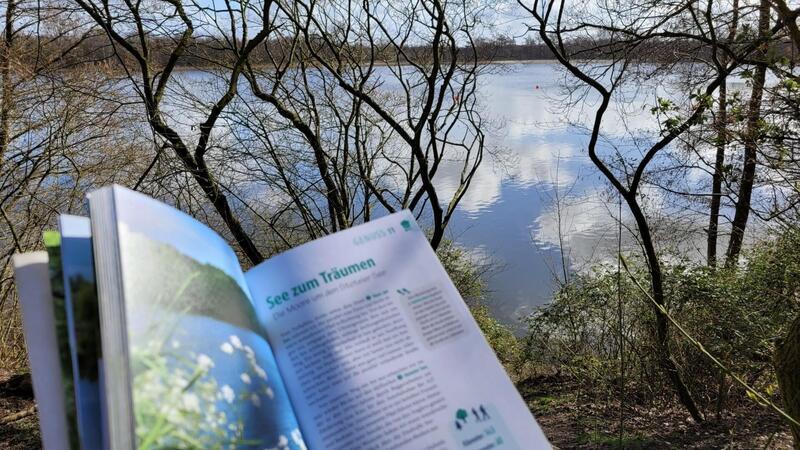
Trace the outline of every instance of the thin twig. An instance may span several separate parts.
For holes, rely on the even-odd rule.
[[[36,411],[36,407],[35,405],[23,410],[0,418],[0,425],[4,425],[18,421],[30,416],[34,415]]]

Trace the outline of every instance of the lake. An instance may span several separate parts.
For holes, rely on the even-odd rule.
[[[557,113],[561,76],[555,64],[532,63],[528,64],[509,64],[504,72],[486,76],[482,82],[481,93],[489,115],[498,117],[503,124],[487,140],[487,144],[501,147],[506,151],[502,162],[489,160],[480,168],[472,185],[462,201],[450,227],[448,236],[490,264],[487,280],[487,304],[498,319],[509,324],[518,324],[519,319],[550,299],[559,279],[563,280],[558,221],[555,212],[556,196],[584,197],[581,208],[570,208],[562,222],[565,263],[584,258],[606,239],[616,237],[608,228],[617,229],[597,190],[605,185],[589,160],[585,148],[588,139],[585,134],[568,125],[566,118]]]
[[[614,258],[617,252],[619,204],[608,183],[590,161],[586,149],[588,134],[584,127],[591,125],[594,109],[590,99],[581,111],[570,111],[569,118],[560,102],[564,76],[555,63],[521,63],[506,65],[503,72],[483,77],[481,92],[488,114],[502,119],[503,126],[487,140],[488,144],[505,148],[508,160],[505,165],[488,161],[479,171],[450,226],[448,236],[493,266],[487,279],[489,309],[504,323],[521,327],[519,319],[550,300],[563,275],[562,262],[578,272],[593,263]],[[707,218],[701,209],[697,213],[651,185],[643,185],[642,191],[655,231],[668,225],[683,254],[690,258],[702,259],[705,253],[704,228]],[[627,146],[629,130],[652,141],[658,120],[649,112],[656,99],[652,85],[630,94],[631,104],[610,106],[602,130],[608,142],[599,146],[601,154],[610,154],[612,144],[624,153],[640,158],[639,147]],[[695,186],[708,182],[708,175],[701,170],[690,171],[686,183]],[[622,232],[623,249],[634,250],[636,245],[630,233]],[[622,223],[632,226],[626,207],[622,205]],[[745,88],[742,80],[736,79],[728,84],[733,88]],[[658,85],[659,94],[670,96],[667,88]]]
[[[487,265],[487,304],[494,315],[503,322],[521,330],[520,319],[550,300],[565,272],[582,270],[599,261],[612,261],[617,253],[619,205],[607,182],[589,160],[586,149],[596,101],[591,95],[581,99],[582,108],[566,108],[562,103],[564,74],[556,63],[548,62],[494,64],[480,79],[479,92],[481,115],[497,124],[485,130],[487,149],[497,156],[486,157],[449,225],[447,237],[466,249],[479,261]],[[658,119],[650,111],[658,96],[671,97],[671,84],[647,81],[627,86],[624,92],[627,102],[610,104],[603,127],[599,153],[606,158],[618,152],[639,160],[642,147],[658,137]],[[669,227],[671,243],[679,242],[680,252],[691,258],[702,258],[705,253],[703,227],[707,219],[700,207],[695,211],[646,182],[642,187],[643,201],[656,233],[662,228]],[[461,166],[457,161],[444,161],[434,179],[442,199],[449,199],[458,184]],[[686,171],[685,185],[694,188],[708,182],[708,173],[698,169]],[[198,120],[185,112],[190,108],[175,104],[185,129]],[[624,249],[635,250],[636,243],[631,234],[625,231],[621,236]],[[184,78],[202,83],[208,78],[201,72],[184,72]],[[624,206],[621,217],[625,227],[632,224]],[[744,87],[742,80],[734,80],[728,84],[734,89]],[[257,195],[268,196],[269,191]]]

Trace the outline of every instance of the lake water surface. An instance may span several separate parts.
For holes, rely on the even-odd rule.
[[[460,206],[449,229],[449,237],[491,263],[488,275],[488,306],[502,322],[514,323],[537,306],[547,303],[557,285],[556,278],[562,279],[562,261],[555,210],[555,194],[589,195],[604,184],[592,166],[585,151],[587,136],[567,124],[567,118],[558,113],[561,75],[552,63],[510,64],[504,72],[487,76],[482,81],[481,94],[487,107],[487,114],[501,119],[499,128],[486,142],[505,151],[501,162],[488,160],[480,170]],[[609,224],[613,229],[613,220],[598,197],[592,204],[584,203],[580,214],[573,214],[561,225],[570,231],[564,256],[568,260],[571,252],[586,253],[603,238]]]
[[[449,237],[494,265],[488,278],[488,304],[493,313],[505,323],[520,326],[519,319],[550,300],[563,275],[562,263],[578,270],[593,262],[614,257],[617,248],[619,205],[606,180],[592,164],[586,150],[588,134],[584,127],[590,126],[594,111],[590,97],[584,104],[583,110],[565,109],[560,101],[564,76],[555,63],[547,63],[508,64],[505,71],[484,77],[481,92],[488,114],[501,119],[501,125],[487,143],[505,149],[506,164],[487,162],[481,169],[461,204],[449,229]],[[649,112],[656,99],[652,90],[644,89],[631,95],[632,101],[624,105],[612,105],[604,123],[603,133],[607,141],[600,145],[601,154],[612,152],[611,146],[624,147],[631,130],[641,130],[644,135],[657,129],[657,119]],[[671,206],[657,190],[645,187],[652,207],[649,212],[663,211],[682,212],[683,206]],[[702,257],[702,227],[692,225],[695,235],[687,240],[686,254]],[[639,150],[635,145],[620,151],[639,158]],[[623,232],[623,241],[633,248],[629,233]],[[622,208],[623,223],[627,223],[627,208]],[[708,175],[697,173],[699,181]]]
[[[589,160],[586,149],[588,134],[596,105],[592,95],[575,100],[579,107],[567,108],[561,103],[565,75],[554,62],[496,64],[480,78],[479,96],[482,117],[495,125],[485,129],[486,145],[494,156],[487,156],[450,222],[447,237],[466,249],[480,261],[489,263],[487,304],[495,316],[505,323],[519,327],[523,317],[550,300],[565,272],[563,266],[579,271],[593,263],[615,257],[617,248],[619,205],[607,182]],[[644,147],[658,136],[658,119],[649,111],[657,100],[656,95],[669,97],[669,87],[642,81],[626,88],[624,102],[611,104],[604,120],[599,152],[605,159],[621,154],[638,160]],[[684,221],[708,220],[700,214],[685,214],[685,204],[674,203],[656,188],[645,184],[641,190],[654,227],[675,223],[677,218]],[[434,180],[444,199],[449,199],[458,184],[461,164],[443,162]],[[691,233],[681,251],[690,257],[702,257],[702,225],[682,223],[683,228]],[[693,186],[707,181],[708,173],[688,171],[686,183]],[[622,236],[623,247],[636,249],[630,233],[626,232]],[[202,81],[206,75],[189,72],[184,76]],[[629,224],[626,208],[622,208],[622,223]],[[631,135],[636,137],[639,145],[632,145]],[[739,79],[732,87],[744,86]]]

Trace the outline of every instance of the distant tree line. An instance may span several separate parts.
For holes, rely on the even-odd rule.
[[[133,56],[119,53],[116,47],[104,36],[93,30],[93,33],[35,36],[22,34],[15,37],[19,45],[36,45],[37,40],[44,38],[54,42],[44,50],[50,54],[28,54],[33,58],[60,56],[63,69],[88,64],[106,64],[112,67],[130,66],[134,61]],[[495,38],[476,37],[469,46],[459,46],[456,57],[461,61],[495,62],[502,61],[557,60],[549,46],[529,37],[522,44],[509,37],[500,36]],[[660,37],[646,40],[634,49],[626,51],[626,57],[630,62],[649,63],[666,63],[689,62],[700,56],[711,58],[713,47],[707,43],[680,37]],[[192,36],[186,40],[184,52],[174,65],[183,68],[207,68],[224,62],[233,63],[233,57],[226,47],[226,38],[207,36]],[[403,44],[402,50],[385,41],[370,45],[347,42],[348,53],[361,56],[358,62],[367,63],[372,59],[383,62],[392,61],[407,64],[432,58],[432,46],[425,44]],[[286,56],[297,49],[292,46],[305,45],[283,37],[266,39],[262,44],[249,53],[248,59],[251,64],[258,66],[267,66],[273,64],[276,55]],[[610,48],[618,44],[613,39],[578,37],[565,40],[563,45],[570,54],[577,58],[593,59],[607,55],[605,48]],[[179,36],[146,36],[146,46],[155,67],[163,66],[169,63],[172,45]],[[772,52],[794,61],[798,55],[790,40],[773,43]],[[141,47],[141,42],[135,35],[125,39],[134,48]],[[321,36],[309,36],[309,42],[319,44],[325,41]],[[319,55],[330,59],[333,55],[328,48]],[[441,58],[446,62],[452,55],[443,51]]]

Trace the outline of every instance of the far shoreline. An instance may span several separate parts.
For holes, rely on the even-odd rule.
[[[526,65],[551,64],[557,64],[559,60],[553,59],[522,59],[518,60],[510,59],[505,59],[501,60],[479,60],[478,65],[505,65],[522,64]],[[229,67],[225,67],[209,65],[199,65],[195,66],[185,65],[175,67],[175,72],[198,71],[206,71],[224,69],[229,70]],[[254,69],[263,69],[275,66],[268,64],[262,64],[258,65],[253,65]],[[376,62],[372,64],[375,67],[390,67],[390,65],[383,62]],[[402,64],[403,68],[411,64]],[[391,64],[392,67],[396,67],[396,64]]]

